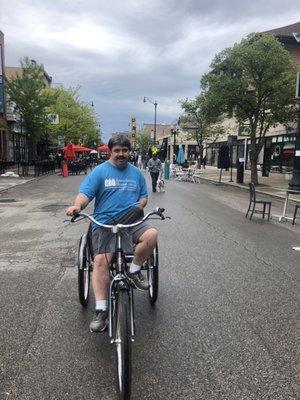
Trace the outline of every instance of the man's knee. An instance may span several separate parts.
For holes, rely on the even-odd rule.
[[[107,268],[111,260],[111,255],[109,254],[99,254],[95,256],[94,261],[94,268],[100,269]]]
[[[139,239],[139,243],[147,243],[152,246],[157,242],[158,234],[157,230],[155,228],[151,228],[149,229],[143,233]]]

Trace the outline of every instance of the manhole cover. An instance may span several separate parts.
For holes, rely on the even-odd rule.
[[[11,198],[7,198],[9,199],[0,199],[0,203],[11,203],[16,202],[16,200]]]

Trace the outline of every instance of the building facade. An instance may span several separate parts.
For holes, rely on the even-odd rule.
[[[258,160],[258,169],[262,170],[263,174],[268,174],[269,172],[280,173],[291,173],[293,170],[293,160],[295,152],[295,144],[297,124],[292,124],[285,126],[278,124],[275,128],[271,128],[266,134],[263,147]],[[225,130],[226,134],[221,137],[214,143],[207,143],[207,163],[211,165],[217,166],[218,154],[221,146],[228,143],[228,134],[237,139],[233,141],[232,148],[232,163],[234,167],[240,159],[246,159],[246,168],[250,168],[249,150],[250,140],[247,136],[247,132],[244,126],[238,126],[232,119],[230,124]],[[296,65],[300,69],[300,45],[294,37],[294,33],[300,33],[300,22],[294,24],[264,32],[274,35],[290,54]]]

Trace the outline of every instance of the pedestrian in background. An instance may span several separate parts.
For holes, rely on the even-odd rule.
[[[148,162],[148,164],[147,165],[151,176],[152,182],[152,191],[155,192],[156,192],[157,181],[160,173],[162,170],[162,164],[160,160],[158,159],[157,155],[157,151],[152,150],[152,156]]]
[[[142,169],[142,155],[140,154],[138,154],[137,165],[138,168],[141,169]]]
[[[206,154],[203,158],[202,162],[204,170],[206,167],[206,159],[207,161]]]

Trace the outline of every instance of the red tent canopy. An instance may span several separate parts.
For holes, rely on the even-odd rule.
[[[99,152],[109,152],[109,149],[107,145],[100,145],[102,146],[98,146],[97,149]]]
[[[83,152],[90,153],[90,152],[92,149],[79,145],[76,145],[70,142],[68,145],[60,149],[63,151],[64,151],[68,152],[68,148],[73,150],[75,152]],[[67,157],[70,158],[75,157],[75,155],[71,156],[73,157]]]

